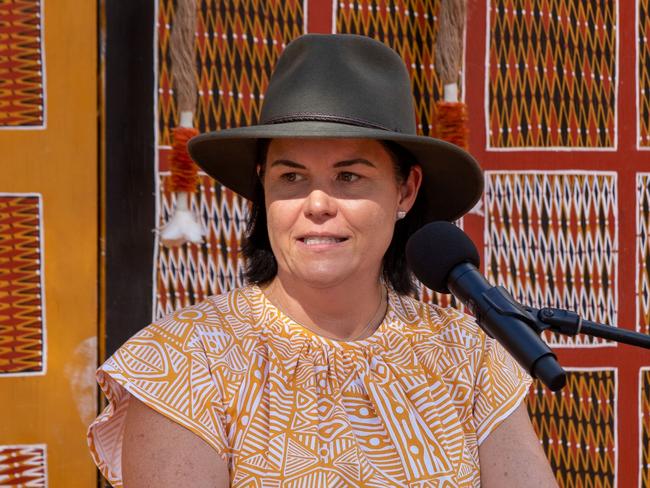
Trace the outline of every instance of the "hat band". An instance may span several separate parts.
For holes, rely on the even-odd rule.
[[[312,121],[318,121],[340,123],[356,126],[370,128],[379,129],[389,131],[396,131],[382,125],[351,117],[317,113],[297,113],[289,115],[274,117],[265,121],[264,124],[275,124],[291,122]]]

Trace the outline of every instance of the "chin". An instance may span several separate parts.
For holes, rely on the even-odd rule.
[[[313,287],[320,288],[326,288],[334,286],[344,282],[354,274],[349,266],[347,267],[332,267],[313,266],[302,269],[296,274],[300,280]]]

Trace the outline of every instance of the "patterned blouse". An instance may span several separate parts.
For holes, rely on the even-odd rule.
[[[450,308],[445,309],[390,292],[387,315],[374,334],[363,340],[345,342],[328,339],[310,332],[277,309],[257,286],[248,286],[211,298],[199,304],[175,312],[137,333],[98,369],[98,381],[110,403],[89,428],[89,444],[94,461],[113,486],[122,486],[121,447],[125,416],[130,394],[202,438],[228,463],[232,486],[271,486],[314,487],[369,487],[480,486],[478,446],[525,398],[531,380],[497,342],[487,337],[470,317]]]

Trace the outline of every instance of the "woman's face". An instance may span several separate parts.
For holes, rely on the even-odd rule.
[[[273,139],[269,145],[263,176],[263,182],[270,243],[278,264],[278,277],[291,279],[314,287],[325,288],[363,278],[378,279],[383,256],[391,241],[398,210],[408,211],[414,203],[421,179],[421,169],[415,166],[406,181],[399,182],[391,156],[381,143],[372,140],[356,139]]]

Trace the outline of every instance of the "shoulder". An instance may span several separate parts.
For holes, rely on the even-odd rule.
[[[249,289],[246,287],[211,297],[197,304],[174,311],[145,327],[123,344],[100,368],[101,374],[107,374],[122,384],[131,384],[129,391],[141,390],[138,398],[154,397],[150,389],[155,387],[156,381],[167,381],[185,388],[195,388],[197,378],[211,378],[209,383],[216,387],[221,398],[229,398],[232,389],[237,387],[238,379],[246,371],[257,336],[247,306]]]
[[[486,337],[473,317],[456,309],[423,302],[409,297],[400,296],[396,310],[402,337],[408,342],[414,353],[414,357],[431,384],[438,382],[445,385],[445,393],[457,408],[460,416],[466,419],[472,416],[471,407],[475,393],[475,388],[486,343]]]
[[[175,341],[185,341],[207,335],[216,334],[222,336],[236,335],[235,329],[239,329],[250,322],[251,311],[250,296],[252,292],[249,286],[235,289],[222,294],[211,296],[196,304],[178,309],[156,320],[151,324],[143,329],[138,335],[156,334]]]
[[[401,295],[396,295],[394,310],[399,321],[403,324],[405,334],[417,334],[421,339],[425,336],[435,338],[436,342],[449,346],[457,346],[469,349],[481,349],[485,342],[486,336],[477,323],[474,317],[452,307],[442,307],[436,304],[426,303],[409,296]]]
[[[188,361],[208,363],[220,358],[234,348],[252,333],[252,328],[247,295],[252,292],[247,287],[232,290],[223,294],[210,297],[196,304],[176,310],[158,319],[138,332],[120,347],[104,366],[118,366],[124,368],[137,359],[139,363],[145,363],[144,358],[148,358],[156,364],[170,364],[178,366]],[[238,355],[242,354],[241,347],[238,347]]]

